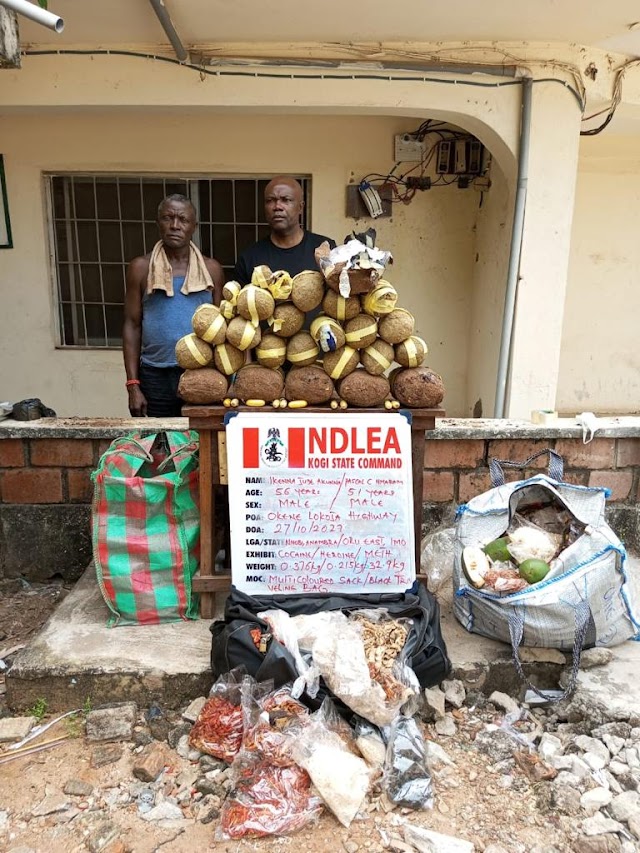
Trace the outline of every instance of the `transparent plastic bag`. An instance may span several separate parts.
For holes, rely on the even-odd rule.
[[[300,650],[311,652],[313,645],[317,638],[325,632],[330,626],[334,626],[340,621],[346,624],[347,618],[341,611],[322,611],[315,614],[302,614],[291,618],[291,624],[296,632],[299,648]]]
[[[272,682],[265,682],[259,686],[243,667],[238,667],[220,676],[211,688],[209,697],[201,710],[189,736],[189,743],[193,747],[230,764],[241,747],[244,727],[243,716],[243,696],[253,694],[258,695],[267,693],[273,686]]]
[[[321,716],[312,715],[311,724],[304,729],[292,748],[292,756],[296,762],[308,772],[313,784],[327,806],[344,826],[348,827],[360,808],[368,790],[370,780],[368,767],[364,760],[350,752],[341,738],[336,732],[328,729]]]
[[[311,699],[316,697],[319,687],[319,672],[316,666],[306,661],[301,654],[296,629],[291,618],[288,613],[282,610],[273,609],[260,612],[257,616],[268,623],[275,639],[283,645],[293,657],[299,676],[294,683],[291,690],[293,697],[298,698],[305,691]]]
[[[415,688],[409,685],[410,681],[399,679],[406,667],[400,663],[400,672],[384,673],[384,684],[372,679],[363,641],[363,627],[361,621],[354,619],[345,620],[342,614],[332,614],[338,618],[327,622],[323,633],[318,635],[313,645],[313,659],[329,689],[354,711],[377,725],[383,726],[391,723],[407,700],[413,695]]]
[[[305,770],[295,764],[280,766],[244,752],[232,764],[232,779],[233,787],[222,807],[216,840],[224,840],[287,834],[297,831],[318,818],[322,811],[322,800],[312,793],[310,776]]]
[[[256,691],[247,691],[243,696],[243,715],[244,733],[242,743],[242,752],[252,754],[261,760],[265,760],[276,766],[287,766],[293,763],[290,754],[291,740],[297,737],[303,727],[309,723],[309,709],[292,696],[292,685],[285,685],[265,695],[256,695]]]
[[[538,559],[548,563],[555,557],[562,547],[562,535],[545,530],[530,522],[516,512],[507,531],[508,540],[507,549],[518,565],[528,559]]]
[[[455,538],[455,527],[447,527],[436,530],[422,538],[420,564],[422,573],[427,576],[427,587],[432,594],[436,594],[443,588],[449,588],[452,580],[455,552],[454,548]]]
[[[364,719],[356,716],[354,723],[355,744],[358,750],[369,766],[374,771],[378,771],[382,769],[385,761],[386,747],[379,729],[375,726]]]
[[[392,724],[387,748],[383,780],[383,788],[392,803],[414,809],[426,809],[433,807],[433,789],[431,776],[427,766],[425,742],[415,719],[408,717],[400,717]]]

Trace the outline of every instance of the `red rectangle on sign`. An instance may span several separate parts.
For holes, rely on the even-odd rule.
[[[288,447],[289,467],[294,468],[305,468],[305,428],[291,427],[288,431]]]
[[[259,468],[259,428],[244,428],[243,433],[243,468]]]

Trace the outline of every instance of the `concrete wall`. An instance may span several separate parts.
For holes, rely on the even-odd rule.
[[[291,116],[150,113],[142,120],[127,112],[106,113],[72,113],[0,118],[15,249],[0,252],[0,279],[11,284],[1,294],[0,337],[11,360],[11,370],[4,372],[0,398],[14,400],[38,395],[60,415],[126,416],[126,397],[120,352],[56,350],[54,293],[50,269],[42,175],[43,171],[140,172],[270,175],[284,170],[313,176],[312,228],[340,240],[354,228],[369,227],[371,220],[357,222],[344,216],[346,183],[372,171],[385,173],[392,164],[393,134],[416,127],[416,119],[377,117]],[[469,326],[473,275],[474,232],[479,196],[473,190],[459,191],[455,186],[418,194],[410,205],[395,204],[393,219],[377,221],[378,243],[394,252],[395,262],[388,276],[399,292],[399,303],[416,314],[418,331],[430,344],[429,364],[443,375],[448,390],[445,405],[449,415],[466,414],[467,335]]]
[[[638,344],[638,318],[640,314],[640,241],[638,237],[638,222],[640,218],[640,148],[637,138],[605,134],[594,138],[583,137],[581,142],[566,305],[562,337],[561,362],[557,399],[557,408],[568,415],[586,411],[614,414],[640,412],[640,348]]]

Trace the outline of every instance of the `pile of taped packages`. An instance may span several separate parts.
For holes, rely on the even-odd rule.
[[[177,363],[186,370],[180,380],[179,394],[187,403],[287,407],[326,406],[337,409],[349,407],[431,408],[439,405],[446,393],[440,376],[424,364],[428,350],[426,342],[415,333],[415,319],[409,311],[397,306],[398,295],[392,284],[382,277],[391,259],[390,253],[374,247],[370,235],[367,243],[354,238],[331,250],[326,242],[315,251],[318,269],[304,271],[294,276],[262,266],[254,268],[251,283],[244,286],[234,281],[225,284],[221,306],[201,305],[193,316],[193,332],[177,341],[176,352]]]
[[[415,809],[429,808],[433,802],[432,785],[426,762],[424,739],[413,716],[421,690],[408,661],[406,646],[412,623],[408,618],[393,619],[384,607],[346,613],[335,611],[291,617],[282,610],[263,611],[259,615],[274,637],[294,655],[299,678],[275,689],[272,681],[258,682],[241,667],[219,676],[190,734],[190,745],[230,765],[231,786],[222,806],[217,840],[289,834],[308,825],[328,809],[345,827],[367,806],[367,794],[383,794],[391,803]],[[309,709],[308,697],[318,697],[318,689],[324,689],[324,700],[314,702],[315,712]],[[257,628],[254,643],[261,643],[262,632]]]

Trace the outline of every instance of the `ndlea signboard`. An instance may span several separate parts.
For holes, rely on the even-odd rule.
[[[413,584],[416,574],[414,540],[410,413],[265,413],[243,412],[227,416],[226,437],[230,511],[232,584],[248,594],[361,593],[403,592]]]

